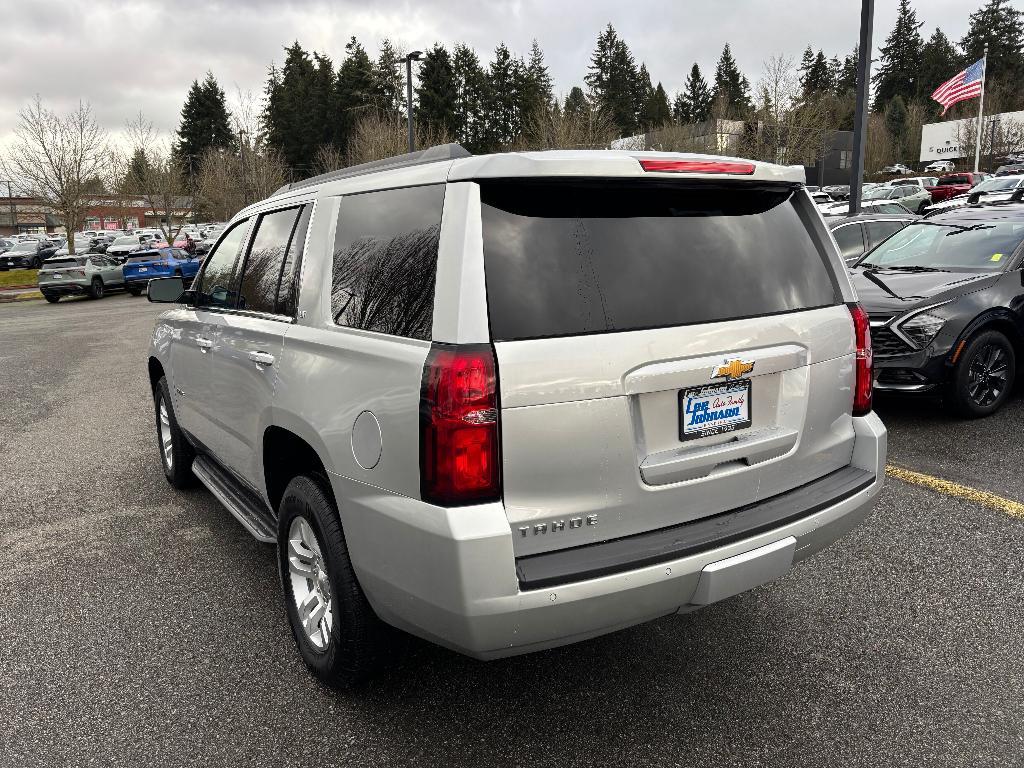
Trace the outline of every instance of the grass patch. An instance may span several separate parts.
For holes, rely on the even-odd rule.
[[[33,286],[37,284],[37,270],[31,269],[14,269],[16,270],[0,271],[0,288],[11,286]]]

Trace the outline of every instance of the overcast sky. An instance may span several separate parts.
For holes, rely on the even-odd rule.
[[[260,94],[270,62],[282,63],[283,47],[297,38],[306,49],[327,52],[338,64],[349,36],[355,35],[374,57],[380,38],[388,37],[407,50],[443,43],[468,42],[486,62],[500,39],[518,54],[526,54],[533,37],[541,43],[558,93],[582,82],[598,34],[609,20],[652,74],[671,94],[680,88],[694,60],[699,63],[709,81],[724,42],[729,42],[744,73],[755,85],[765,59],[779,52],[798,57],[808,43],[830,55],[849,53],[857,42],[860,4],[857,0],[499,0],[473,2],[468,0],[333,0],[329,3],[256,0],[179,0],[118,2],[103,0],[1,0],[5,54],[0,59],[0,141],[9,137],[18,109],[37,92],[52,109],[63,110],[82,100],[91,103],[101,124],[115,131],[140,110],[163,131],[174,131],[188,86],[210,69],[232,99],[237,88]],[[968,16],[984,0],[914,0],[926,39],[938,25],[956,42],[966,31]],[[875,47],[882,43],[893,25],[897,0],[876,0]]]

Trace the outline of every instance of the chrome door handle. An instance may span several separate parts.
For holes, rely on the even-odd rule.
[[[252,351],[247,355],[251,361],[255,362],[258,368],[262,368],[264,366],[272,366],[275,361],[275,357],[269,353],[258,351]]]
[[[213,341],[204,337],[197,337],[196,341],[197,345],[201,350],[204,353],[208,352],[213,346]]]

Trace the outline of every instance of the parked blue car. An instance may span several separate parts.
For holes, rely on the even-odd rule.
[[[179,248],[163,248],[134,252],[123,265],[123,271],[126,290],[133,295],[137,296],[141,294],[150,279],[161,277],[181,276],[188,285],[197,273],[202,259]]]

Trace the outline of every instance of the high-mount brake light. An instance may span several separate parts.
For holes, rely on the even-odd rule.
[[[748,162],[726,161],[654,159],[639,159],[640,164],[645,171],[655,172],[695,173],[738,175],[752,175],[755,171],[755,165]]]
[[[489,344],[469,345],[444,345],[434,344],[425,363],[421,393],[420,462],[422,499],[445,507],[497,501],[500,497],[500,464],[499,409],[494,349]]]
[[[864,416],[872,411],[873,371],[873,359],[869,316],[860,304],[853,303],[848,305],[854,324],[856,352],[856,371],[854,392],[853,411],[853,416]]]

